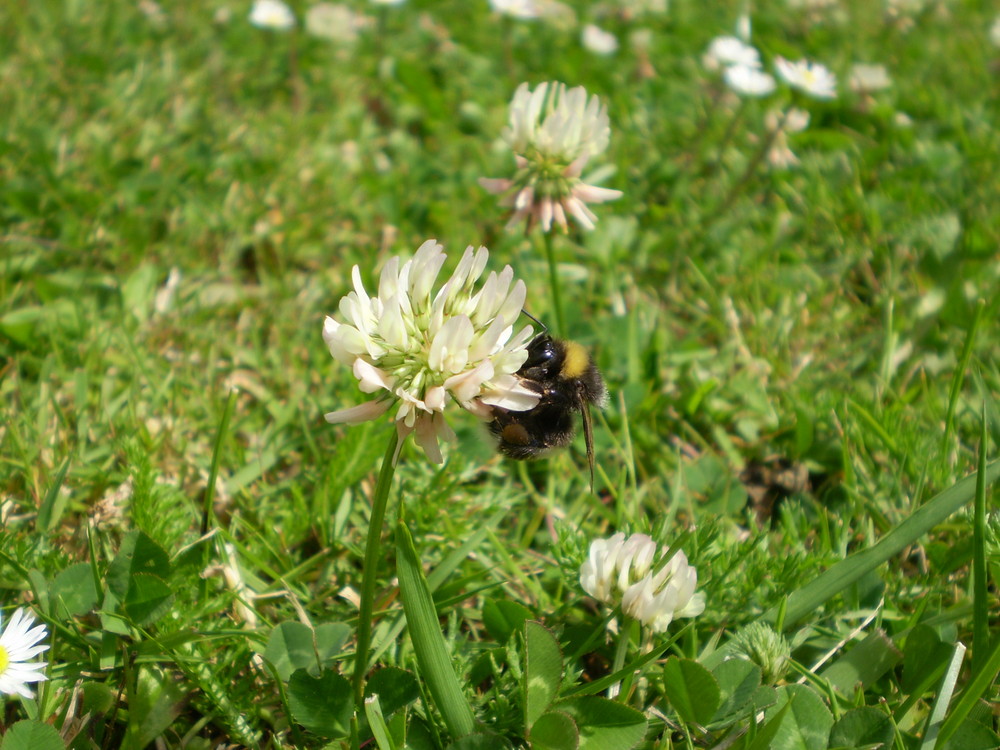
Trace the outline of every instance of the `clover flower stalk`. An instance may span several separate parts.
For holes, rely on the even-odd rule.
[[[704,593],[696,593],[697,573],[679,549],[667,561],[655,541],[645,534],[634,534],[627,538],[621,532],[607,539],[595,540],[590,546],[588,557],[580,569],[580,585],[589,595],[610,606],[620,606],[623,619],[611,673],[620,671],[623,667],[633,621],[637,622],[653,633],[665,632],[675,618],[699,616],[705,607]],[[618,695],[620,684],[609,689],[609,698]]]
[[[477,286],[490,257],[486,249],[468,247],[451,276],[435,291],[436,280],[447,258],[440,243],[428,239],[408,261],[396,256],[387,262],[380,275],[377,294],[372,297],[365,288],[357,265],[352,272],[354,289],[341,300],[339,308],[342,322],[327,316],[322,335],[333,357],[351,368],[362,392],[376,395],[373,400],[324,415],[329,423],[357,424],[388,413],[396,428],[390,439],[375,488],[366,549],[359,617],[357,653],[353,681],[357,719],[363,712],[364,677],[367,671],[379,546],[389,489],[401,445],[412,432],[426,455],[437,464],[443,461],[439,441],[455,439],[444,417],[444,409],[452,402],[484,419],[491,419],[494,406],[517,412],[532,408],[540,396],[522,386],[515,374],[525,360],[532,331],[530,324],[514,335],[514,326],[526,298],[524,281],[515,281],[509,265],[500,273],[492,272]]]

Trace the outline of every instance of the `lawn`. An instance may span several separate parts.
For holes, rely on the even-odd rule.
[[[477,0],[290,2],[291,17],[260,18],[249,1],[6,0],[0,20],[0,629],[0,750],[143,748],[535,748],[548,750],[893,748],[998,748],[1000,525],[995,487],[1000,426],[1000,16],[986,4],[951,0],[780,0],[770,3],[617,0],[538,4],[531,19]],[[452,388],[437,417],[373,383],[387,372],[406,379],[406,362],[332,351],[328,315],[350,349],[354,278],[381,304],[393,272],[433,238],[446,254],[435,291],[454,273],[467,247],[490,249],[481,277],[463,286],[455,305],[508,266],[526,294],[504,323],[578,343],[603,375],[608,398],[593,404],[594,485],[583,434],[534,462],[498,454],[489,408]],[[559,81],[607,110],[607,134],[578,136],[593,149],[581,174],[555,171],[510,131],[515,93]],[[508,230],[512,212],[480,179],[538,181],[531,199],[592,184],[621,194],[588,206],[594,221],[535,212]],[[17,647],[18,608],[44,627],[42,656]],[[384,415],[348,425],[323,418],[376,398]],[[713,43],[719,36],[751,59],[736,72]],[[517,354],[482,387],[519,381]],[[18,663],[41,661],[45,681],[18,682]],[[670,606],[656,596],[694,575],[697,583]],[[398,407],[415,409],[417,428],[392,426]],[[822,64],[796,79],[782,61]],[[431,324],[401,312],[420,335]]]

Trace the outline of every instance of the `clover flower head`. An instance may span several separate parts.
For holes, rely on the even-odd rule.
[[[684,553],[679,551],[666,563],[653,572],[654,563],[662,554],[655,542],[646,534],[634,534],[627,538],[621,532],[607,539],[595,540],[591,545],[587,558],[581,567],[580,580],[582,588],[596,599],[613,606],[620,603],[624,614],[638,620],[655,632],[664,632],[674,618],[696,616],[705,609],[704,594],[695,592],[697,573],[688,563]]]
[[[258,28],[282,31],[293,28],[296,23],[294,13],[282,0],[254,0],[249,17],[250,23]]]
[[[669,561],[656,572],[645,576],[622,594],[622,610],[624,614],[637,620],[655,632],[665,632],[672,621],[677,618],[697,616],[705,610],[705,600],[703,592],[694,593],[697,583],[697,571],[688,563],[683,551],[677,551]]]
[[[820,63],[812,62],[804,59],[794,62],[789,61],[780,56],[775,59],[775,67],[780,77],[791,86],[814,98],[821,99],[831,99],[836,97],[836,77],[830,70]]]
[[[620,191],[585,184],[580,175],[590,159],[604,152],[609,143],[610,131],[607,109],[596,96],[589,96],[583,87],[568,89],[563,83],[541,83],[533,91],[526,82],[517,88],[510,106],[508,126],[502,136],[514,152],[517,171],[513,179],[481,178],[480,185],[490,193],[504,195],[500,204],[514,209],[508,229],[526,220],[529,229],[536,222],[548,233],[554,223],[567,230],[567,214],[585,229],[593,229],[596,217],[587,207],[587,203],[601,203],[621,197]]]
[[[16,694],[29,699],[33,697],[33,691],[28,687],[28,683],[44,681],[48,678],[41,671],[47,666],[47,662],[33,662],[29,660],[48,649],[48,645],[37,645],[47,634],[45,625],[33,626],[33,615],[20,608],[13,613],[6,627],[0,633],[0,694],[9,695]]]
[[[487,248],[467,249],[451,277],[435,292],[433,287],[446,258],[441,245],[429,239],[405,262],[397,256],[389,260],[382,271],[376,296],[368,295],[356,265],[352,272],[354,290],[340,301],[341,322],[327,316],[322,334],[334,359],[351,367],[362,392],[378,394],[373,401],[324,415],[328,422],[354,424],[377,418],[391,409],[401,443],[412,431],[427,456],[436,463],[443,461],[438,441],[455,439],[442,413],[450,399],[483,419],[492,419],[492,406],[519,412],[534,407],[540,395],[524,387],[515,374],[525,361],[532,328],[527,325],[515,335],[514,326],[525,301],[526,289],[523,281],[514,281],[510,265],[499,274],[492,271],[477,290],[476,285],[488,262]]]
[[[764,684],[772,684],[782,677],[787,669],[791,649],[786,639],[767,624],[756,620],[738,631],[730,641],[730,650],[734,657],[746,659],[761,667]]]
[[[742,66],[748,68],[759,69],[761,65],[759,53],[757,49],[735,36],[720,36],[713,39],[702,58],[703,65],[709,70],[719,70],[729,66]]]
[[[731,65],[726,68],[723,74],[723,78],[728,86],[739,95],[751,97],[758,97],[767,96],[775,90],[776,86],[775,79],[769,74],[758,69],[744,65]]]

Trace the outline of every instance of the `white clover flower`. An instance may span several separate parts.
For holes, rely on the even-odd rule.
[[[857,63],[852,66],[849,78],[849,86],[853,92],[864,94],[886,89],[891,86],[892,82],[884,65]]]
[[[9,695],[16,694],[29,699],[33,697],[33,692],[26,684],[43,681],[48,678],[41,671],[47,666],[47,662],[29,662],[28,660],[47,650],[49,645],[37,645],[47,634],[45,625],[33,626],[33,615],[19,608],[12,615],[6,627],[0,634],[0,694]]]
[[[449,398],[483,419],[492,419],[492,406],[519,412],[534,407],[540,395],[523,387],[515,374],[527,357],[526,346],[533,332],[529,325],[513,336],[513,326],[523,306],[527,289],[523,281],[515,281],[509,265],[499,275],[492,271],[477,291],[474,287],[489,261],[487,248],[467,249],[452,276],[435,294],[432,289],[446,258],[441,245],[428,239],[405,264],[398,256],[389,260],[381,273],[377,297],[369,296],[362,283],[358,266],[351,271],[355,289],[339,302],[344,324],[327,316],[322,334],[334,358],[351,367],[362,392],[379,394],[375,400],[324,415],[328,422],[354,424],[376,418],[392,409],[400,444],[410,432],[415,432],[417,442],[434,463],[443,461],[438,441],[455,439],[442,414]]]
[[[836,98],[836,77],[832,72],[820,63],[816,63],[803,59],[796,62],[789,61],[780,56],[775,59],[775,66],[780,77],[791,86],[814,98],[823,99]]]
[[[584,26],[581,35],[581,42],[584,48],[591,52],[600,55],[610,55],[617,51],[619,44],[617,37],[613,34],[602,29],[593,24],[588,24]]]
[[[584,591],[597,600],[610,604],[614,603],[614,586],[617,581],[618,569],[617,565],[619,553],[625,541],[624,533],[618,533],[607,539],[599,539],[591,543],[587,559],[580,568],[580,583]]]
[[[703,64],[708,70],[718,70],[728,66],[738,65],[750,68],[761,68],[759,52],[752,46],[733,36],[720,36],[713,39],[702,58]]]
[[[682,551],[677,551],[668,563],[655,573],[647,575],[627,589],[622,596],[622,610],[624,614],[637,620],[657,633],[666,631],[673,619],[700,615],[705,609],[705,600],[703,592],[695,593],[697,574]]]
[[[660,552],[656,543],[646,534],[633,534],[628,539],[620,532],[607,539],[596,540],[591,544],[587,560],[581,565],[580,580],[582,588],[592,597],[612,606],[620,603],[624,614],[641,622],[656,632],[664,632],[674,618],[696,616],[704,610],[704,594],[694,592],[697,582],[697,572],[689,565],[683,551],[678,551],[660,570],[650,573]]]
[[[296,22],[294,14],[288,6],[280,0],[255,0],[249,16],[250,23],[258,28],[281,31],[293,28]]]
[[[725,69],[723,77],[727,85],[739,95],[753,97],[762,97],[770,94],[776,89],[776,82],[772,76],[758,69],[742,65],[732,65]]]
[[[596,217],[587,207],[586,203],[602,203],[622,196],[621,191],[586,184],[581,178],[582,171],[592,157],[601,154],[607,147],[611,133],[607,111],[596,96],[589,97],[583,86],[569,89],[563,83],[541,83],[532,91],[527,83],[521,84],[516,91],[510,106],[508,126],[502,136],[515,153],[515,160],[518,170],[513,179],[480,178],[479,184],[491,194],[505,194],[500,205],[513,207],[514,212],[507,226],[511,228],[526,220],[529,228],[536,222],[548,233],[554,223],[567,230],[567,214],[585,229],[593,229]]]

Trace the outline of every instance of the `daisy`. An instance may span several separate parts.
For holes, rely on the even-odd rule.
[[[47,662],[29,662],[28,660],[47,650],[49,645],[35,645],[47,636],[45,625],[32,626],[34,618],[31,614],[20,608],[15,611],[7,625],[0,635],[0,694],[11,695],[16,694],[25,698],[33,698],[33,692],[26,684],[48,679],[41,671],[47,666]]]
[[[581,35],[581,42],[585,49],[599,55],[610,55],[617,51],[619,45],[617,37],[613,34],[605,31],[593,24],[587,24],[583,29]]]
[[[515,374],[525,361],[532,328],[528,325],[514,336],[514,325],[525,302],[526,288],[523,281],[515,281],[509,265],[499,275],[493,271],[476,290],[476,283],[486,267],[489,255],[486,248],[468,248],[450,278],[436,292],[432,289],[446,258],[441,245],[429,239],[406,261],[396,256],[388,261],[381,274],[376,296],[370,296],[362,283],[359,266],[351,271],[355,289],[340,301],[341,322],[327,316],[322,335],[333,357],[351,368],[363,393],[377,394],[375,400],[324,415],[329,423],[357,424],[391,412],[401,444],[412,431],[427,456],[436,464],[443,461],[438,440],[455,440],[443,414],[449,400],[484,419],[492,419],[494,406],[513,411],[523,411],[535,406],[540,395],[523,387]]]
[[[789,61],[780,56],[775,59],[775,66],[780,77],[791,86],[814,98],[823,99],[831,99],[836,97],[836,77],[832,72],[820,63],[816,63],[803,59],[796,62]]]
[[[750,68],[761,68],[759,52],[752,46],[733,36],[719,36],[712,40],[707,51],[703,55],[702,60],[705,67],[710,70],[718,70],[728,66],[737,65]]]
[[[255,0],[249,16],[250,23],[258,28],[281,31],[293,28],[296,22],[294,14],[288,6],[280,0]]]
[[[725,69],[723,77],[727,85],[738,94],[751,97],[758,97],[767,96],[775,90],[776,84],[772,76],[758,69],[742,65],[732,65]]]

